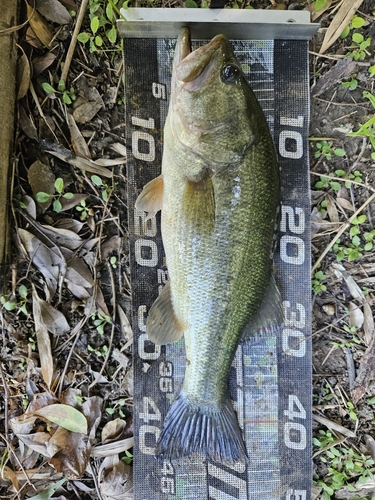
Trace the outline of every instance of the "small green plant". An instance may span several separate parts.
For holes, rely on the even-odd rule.
[[[314,273],[314,276],[312,280],[312,284],[313,290],[315,294],[318,294],[323,291],[326,291],[327,289],[326,285],[322,282],[328,277],[321,270]]]
[[[370,75],[371,76],[375,76],[375,65],[373,65],[369,67],[368,71]]]
[[[117,268],[117,257],[113,255],[113,256],[110,257],[109,261],[112,267],[115,269]]]
[[[112,320],[109,316],[103,316],[99,313],[97,312],[90,317],[93,321],[94,326],[95,326],[98,333],[102,335],[104,334],[104,330],[106,326],[106,325],[111,324]]]
[[[359,33],[353,33],[352,38],[352,44],[351,48],[354,49],[350,51],[345,55],[348,56],[353,57],[354,60],[364,60],[366,56],[370,54],[365,50],[371,45],[371,38],[367,38],[365,39],[363,35]]]
[[[42,83],[42,88],[49,98],[54,99],[60,96],[64,104],[70,105],[74,101],[75,101],[77,97],[75,93],[75,90],[72,86],[68,89],[65,88],[65,82],[62,80],[59,81],[57,90],[53,87],[47,82]]]
[[[51,195],[44,192],[40,192],[36,193],[35,197],[36,201],[40,203],[44,203],[48,201],[53,197],[53,210],[58,213],[62,211],[62,205],[60,199],[63,198],[68,200],[73,198],[73,193],[69,192],[63,194],[64,186],[64,182],[62,178],[57,178],[55,181],[54,186],[56,190],[57,194],[55,195]]]
[[[330,143],[327,141],[323,140],[321,141],[316,143],[315,145],[317,149],[315,153],[315,158],[319,158],[323,155],[327,160],[331,160],[333,154],[337,156],[342,157],[346,154],[344,150],[340,148],[336,148],[332,147]]]
[[[89,352],[95,353],[96,355],[96,356],[105,358],[107,354],[108,350],[108,346],[104,345],[103,346],[99,348],[95,348],[88,344],[87,348]]]
[[[124,463],[128,465],[132,463],[133,459],[133,455],[127,450],[125,450],[125,456],[120,459],[124,462]]]
[[[126,400],[124,399],[118,399],[112,406],[104,408],[107,414],[112,415],[116,413],[116,411],[117,411],[120,417],[124,419],[125,415],[122,409],[126,404]]]
[[[346,38],[349,34],[352,29],[357,29],[363,27],[365,23],[364,19],[358,16],[354,16],[351,20],[348,25],[343,31],[340,36],[341,39]]]
[[[358,85],[358,82],[356,78],[355,79],[356,75],[353,75],[350,80],[351,81],[346,81],[341,83],[342,87],[347,88],[352,91],[356,89]]]
[[[315,0],[314,4],[314,10],[317,12],[321,10],[326,6],[327,2],[327,0]]]
[[[4,295],[0,296],[0,301],[4,308],[8,311],[12,311],[16,309],[18,315],[21,311],[24,315],[28,315],[29,313],[27,309],[28,295],[28,291],[25,285],[20,285],[18,288],[17,293],[19,297],[18,300],[15,295],[8,296]]]
[[[91,181],[98,187],[102,188],[101,195],[101,196],[104,202],[107,202],[111,191],[111,187],[108,185],[103,183],[102,179],[97,175],[92,175],[91,177]]]
[[[87,205],[85,200],[81,200],[80,204],[75,207],[75,208],[79,213],[80,211],[80,220],[85,221],[88,217],[90,213],[90,210],[88,206]]]

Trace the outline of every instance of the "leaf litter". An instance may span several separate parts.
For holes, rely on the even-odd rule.
[[[63,0],[35,1],[28,4],[23,12],[18,67],[18,95],[19,125],[14,168],[13,209],[16,232],[15,267],[8,296],[1,297],[3,338],[1,370],[5,396],[2,448],[4,454],[0,487],[15,498],[78,498],[133,498],[131,466],[133,376],[131,350],[133,335],[130,324],[128,248],[126,224],[126,181],[124,171],[126,147],[123,136],[123,107],[121,91],[122,56],[118,46],[104,35],[76,44],[74,33],[90,33],[87,1]],[[310,44],[312,89],[311,160],[314,225],[313,250],[316,278],[314,301],[314,397],[316,420],[314,435],[321,448],[315,449],[315,499],[353,498],[372,485],[358,473],[350,475],[333,489],[333,461],[326,453],[336,447],[348,459],[348,453],[359,449],[366,455],[373,454],[369,437],[374,436],[374,394],[375,348],[373,315],[375,270],[371,249],[373,234],[374,203],[372,198],[374,181],[371,117],[373,110],[370,97],[374,91],[374,8],[368,0],[318,1],[298,6],[312,11],[312,19],[322,22],[322,30]],[[254,8],[297,8],[291,1],[272,2],[261,0],[250,2]],[[325,448],[320,434],[331,432],[333,441]],[[349,365],[354,367],[355,387],[349,385]],[[326,141],[318,157],[316,142]],[[365,213],[366,219],[356,226],[356,221]],[[323,187],[315,186],[321,175]],[[98,0],[99,9],[106,5]],[[353,22],[354,16],[364,20]]]

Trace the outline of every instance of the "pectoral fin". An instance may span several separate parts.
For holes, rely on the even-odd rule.
[[[199,232],[207,233],[211,231],[213,227],[215,219],[215,196],[213,183],[208,169],[207,168],[199,180],[195,180],[187,179],[184,193],[182,206],[186,223],[194,227]]]
[[[152,306],[146,321],[146,331],[150,340],[156,344],[163,345],[174,343],[182,337],[183,333],[183,328],[175,314],[172,303],[171,298],[170,281],[164,287],[162,291]]]
[[[265,293],[263,301],[256,315],[245,328],[242,335],[242,339],[245,341],[255,336],[275,335],[282,330],[284,320],[281,295],[274,278],[271,274],[269,285]]]
[[[161,208],[163,199],[164,185],[163,179],[161,175],[160,175],[145,185],[142,191],[135,202],[135,206],[137,210],[143,211],[147,212],[147,219],[152,218]]]

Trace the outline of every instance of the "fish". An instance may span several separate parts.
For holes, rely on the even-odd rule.
[[[191,52],[190,28],[182,27],[176,44],[172,72],[170,101],[163,136],[162,174],[145,185],[134,206],[151,217],[161,210],[161,228],[169,280],[150,309],[146,322],[146,331],[150,340],[161,346],[178,341],[184,335],[186,354],[186,369],[181,391],[175,398],[166,416],[156,447],[156,456],[165,459],[173,459],[198,452],[213,460],[228,464],[249,459],[228,388],[228,375],[239,343],[260,335],[276,335],[282,327],[282,301],[272,271],[272,252],[280,202],[280,184],[278,163],[274,145],[265,116],[236,59],[231,44],[225,35],[219,34],[203,46]]]

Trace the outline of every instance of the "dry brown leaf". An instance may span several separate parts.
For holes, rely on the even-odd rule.
[[[132,340],[133,338],[133,331],[130,323],[128,318],[127,318],[126,314],[119,304],[117,308],[120,323],[120,327],[123,334],[125,338],[125,341],[128,342]]]
[[[53,457],[57,452],[65,448],[67,440],[70,432],[62,427],[58,427],[49,440],[46,444],[46,449],[49,457]]]
[[[366,392],[367,388],[369,384],[373,379],[375,374],[375,336],[373,336],[369,345],[361,359],[361,361],[357,375],[352,392],[352,399],[354,404],[356,404]]]
[[[92,448],[91,453],[91,457],[109,457],[121,453],[134,447],[134,437],[123,439],[122,440],[101,445],[96,446]]]
[[[52,52],[48,52],[42,56],[36,57],[31,61],[32,66],[33,70],[33,77],[37,76],[50,66],[55,60],[57,56]]]
[[[23,434],[27,435],[31,432],[34,426],[35,421],[37,417],[34,415],[26,414],[11,418],[9,422],[11,428],[16,435]]]
[[[44,49],[43,48],[43,45],[37,37],[31,27],[28,27],[27,32],[26,30],[26,35],[25,39],[27,43],[28,43],[32,46],[40,50]]]
[[[121,239],[118,235],[115,235],[105,241],[101,246],[101,251],[102,261],[106,260],[110,253],[111,253],[116,250],[118,250],[120,245]]]
[[[35,325],[36,341],[38,347],[39,357],[43,378],[49,389],[53,380],[54,368],[53,359],[50,339],[48,330],[42,318],[41,305],[41,301],[33,285],[32,295],[33,299],[33,316]]]
[[[74,109],[73,114],[75,121],[79,123],[86,123],[91,121],[98,112],[103,106],[103,102],[101,98],[95,101],[90,101],[83,104]]]
[[[29,61],[26,55],[22,49],[22,56],[18,59],[17,64],[17,72],[16,76],[17,82],[17,94],[16,99],[18,100],[23,98],[26,94],[29,88],[31,76],[30,75],[30,66]]]
[[[74,232],[70,230],[66,229],[58,228],[53,226],[43,225],[38,226],[44,235],[45,235],[58,246],[66,248],[71,250],[75,250],[81,246],[83,242],[82,238]]]
[[[61,472],[67,479],[71,479],[73,480],[81,477],[86,470],[90,455],[90,448],[87,435],[79,433],[70,432],[67,438],[65,448],[57,452],[48,462],[55,468],[57,472]]]
[[[335,422],[332,421],[324,417],[319,415],[313,414],[313,418],[318,422],[325,426],[329,429],[335,430],[337,432],[347,437],[352,437],[352,438],[356,437],[356,434],[352,431]]]
[[[74,152],[77,157],[83,157],[91,159],[91,153],[89,148],[77,125],[73,116],[67,111],[66,116],[71,138],[71,142]]]
[[[53,155],[75,167],[88,172],[94,173],[107,178],[112,178],[112,172],[105,168],[101,167],[97,165],[92,161],[84,158],[76,157],[72,156],[69,151],[65,154],[49,150],[47,152]]]
[[[51,169],[50,166],[45,164],[38,160],[36,160],[30,167],[28,173],[28,181],[31,187],[34,197],[39,192],[44,192],[52,196],[55,192],[55,182],[56,178]],[[43,212],[50,206],[52,199],[50,199],[42,203],[37,203],[42,208]]]
[[[350,327],[354,327],[359,330],[362,326],[364,321],[364,315],[361,309],[355,303],[351,301],[349,304],[349,325]]]
[[[25,206],[24,209],[27,213],[28,215],[34,219],[36,219],[37,215],[36,206],[34,199],[27,195],[22,196],[22,202]]]
[[[85,224],[84,222],[81,222],[75,219],[63,218],[64,219],[59,219],[54,225],[54,227],[63,229],[67,229],[71,231],[73,231],[78,234],[82,229]]]
[[[67,9],[57,0],[36,0],[36,9],[48,20],[61,25],[68,24],[73,20]]]
[[[49,433],[45,432],[38,432],[31,434],[17,434],[17,436],[27,447],[36,452],[50,458],[50,455],[48,455],[46,444],[51,437]]]
[[[325,53],[330,46],[337,40],[363,2],[363,0],[342,0],[341,5],[333,20],[327,30],[320,50],[320,54]]]
[[[123,157],[126,158],[127,153],[126,148],[126,146],[120,143],[115,143],[111,145],[111,149],[119,154]]]
[[[104,500],[133,500],[134,496],[133,491],[132,470],[130,466],[121,461],[118,457],[107,458],[105,464],[106,467],[101,467],[99,478],[99,485],[100,491]]]
[[[369,345],[373,339],[375,326],[374,325],[374,319],[371,307],[369,303],[365,301],[364,304],[363,308],[364,318],[364,340],[367,345]]]
[[[354,212],[354,209],[352,203],[348,200],[344,198],[339,197],[337,198],[336,199],[336,203],[341,207],[352,212]]]
[[[330,221],[334,223],[338,223],[339,222],[339,218],[338,213],[334,199],[329,195],[326,196],[327,206],[327,211]]]
[[[30,117],[25,110],[22,105],[19,105],[19,124],[22,130],[26,135],[28,137],[35,140],[38,140],[38,135],[37,130],[33,121]]]
[[[48,24],[44,18],[37,12],[26,2],[27,10],[27,15],[29,19],[30,26],[42,44],[49,48],[53,37],[53,34]]]
[[[113,359],[118,362],[121,367],[125,370],[127,367],[129,363],[129,358],[118,349],[116,348],[114,348],[112,354],[112,359]]]
[[[42,318],[49,332],[55,335],[60,335],[66,333],[70,331],[70,327],[64,315],[50,304],[44,300],[40,299],[40,306]]]
[[[102,430],[101,435],[102,443],[110,442],[118,439],[120,436],[126,425],[125,420],[121,418],[117,418],[114,420],[110,421],[106,424]]]
[[[126,157],[121,157],[112,159],[106,158],[100,158],[94,161],[95,164],[99,166],[106,167],[115,166],[123,163],[126,162]]]

